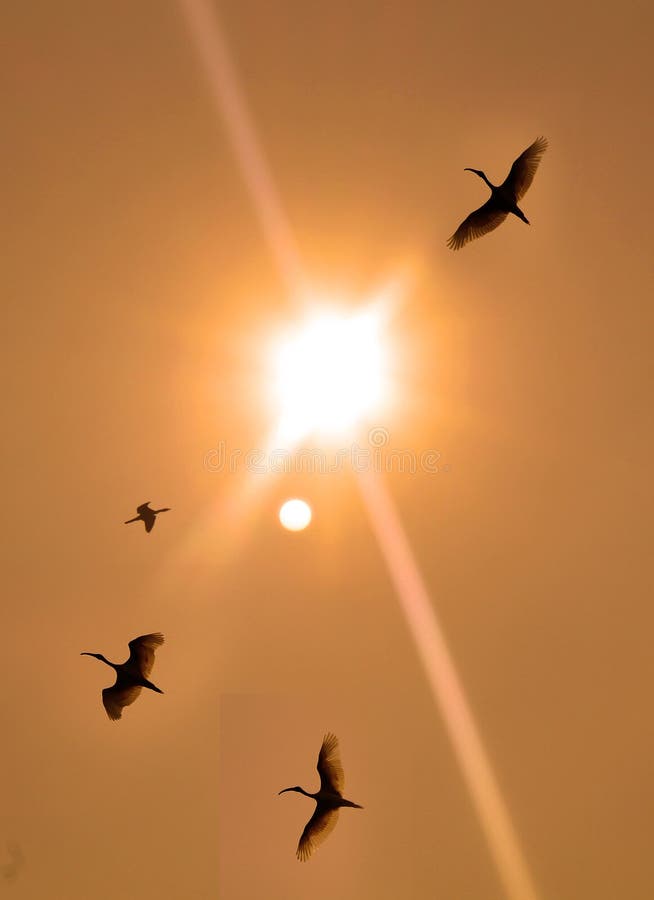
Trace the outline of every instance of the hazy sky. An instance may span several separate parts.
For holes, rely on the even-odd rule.
[[[240,450],[261,447],[275,421],[267,365],[271,341],[299,317],[265,238],[180,7],[171,0],[10,0],[2,4],[4,380],[6,402],[4,580],[0,635],[4,675],[0,865],[9,859],[6,842],[18,842],[26,860],[15,881],[0,888],[17,900],[155,900],[502,900],[506,898],[351,472],[260,476],[207,470],[205,455],[220,444]],[[506,800],[541,900],[651,900],[654,731],[651,721],[652,324],[652,12],[647,3],[438,4],[430,0],[225,0],[220,15],[243,91],[307,271],[315,284],[354,305],[407,265],[415,276],[390,325],[394,396],[380,420],[395,448],[439,451],[444,470],[387,477]],[[479,167],[499,183],[515,157],[541,133],[551,144],[522,206],[532,225],[512,220],[455,255],[444,244],[464,216],[487,198],[487,188],[463,166]],[[278,790],[296,783],[315,791],[317,751],[328,729],[340,736],[347,795],[366,809],[343,811],[334,833],[306,865],[293,855],[313,802]],[[100,693],[113,674],[81,650],[123,661],[130,638],[153,630],[166,634],[152,676],[165,695],[146,693],[114,724],[104,714]],[[300,536],[281,531],[275,514],[282,499],[299,494],[312,502],[315,523]],[[150,534],[124,522],[144,500],[172,508]]]

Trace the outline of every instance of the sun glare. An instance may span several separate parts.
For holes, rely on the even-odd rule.
[[[278,435],[283,442],[298,440],[312,433],[331,434],[343,433],[357,424],[362,417],[375,412],[383,398],[383,358],[380,334],[380,318],[373,310],[349,316],[325,314],[310,320],[300,332],[285,341],[280,348],[276,360],[276,394],[281,407],[281,417]]]

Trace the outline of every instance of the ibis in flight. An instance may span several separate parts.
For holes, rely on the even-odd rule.
[[[478,175],[491,190],[491,195],[487,202],[468,216],[459,226],[447,242],[449,249],[458,250],[468,242],[484,235],[498,227],[506,218],[510,212],[529,225],[528,220],[517,204],[531,185],[542,156],[549,145],[545,138],[539,137],[514,161],[507,177],[501,185],[495,186],[490,182],[483,171],[470,168],[463,169]]]
[[[299,860],[306,861],[322,841],[331,833],[337,822],[340,807],[364,808],[359,805],[343,798],[344,776],[338,750],[338,738],[329,732],[324,738],[318,758],[317,767],[320,778],[320,789],[315,793],[309,793],[299,786],[287,788],[279,792],[295,791],[315,800],[316,804],[315,811],[303,830],[298,846],[296,855]]]
[[[101,654],[86,652],[80,654],[95,657],[116,670],[116,683],[111,687],[103,689],[102,698],[105,709],[110,719],[117,720],[121,718],[123,708],[133,703],[138,697],[143,687],[164,694],[161,690],[148,680],[153,666],[155,649],[164,643],[164,638],[161,632],[139,636],[129,642],[130,655],[127,661],[121,664],[112,663]]]
[[[155,523],[155,519],[157,514],[167,511],[170,511],[170,508],[164,508],[156,510],[151,509],[149,505],[150,501],[149,501],[137,507],[137,516],[125,522],[127,524],[138,521],[144,521],[145,529],[148,534],[152,529]]]

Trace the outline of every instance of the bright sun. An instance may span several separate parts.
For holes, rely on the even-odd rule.
[[[383,390],[383,356],[380,335],[380,316],[371,310],[348,316],[324,314],[312,319],[297,333],[282,344],[276,358],[276,393],[281,406],[281,418],[278,436],[282,442],[294,442],[311,433],[342,433],[352,427],[365,415],[374,413],[381,401]]]

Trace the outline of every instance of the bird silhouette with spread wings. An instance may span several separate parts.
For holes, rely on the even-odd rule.
[[[162,633],[154,633],[138,637],[129,642],[130,655],[127,661],[121,664],[112,663],[101,654],[88,652],[80,653],[99,659],[116,671],[116,683],[111,687],[103,689],[102,694],[103,705],[110,719],[117,720],[121,718],[123,708],[133,703],[139,696],[143,687],[162,694],[164,693],[148,679],[154,663],[154,651],[165,642]]]
[[[364,808],[359,805],[343,798],[344,776],[338,749],[338,740],[335,735],[329,733],[324,736],[318,759],[317,766],[321,784],[318,792],[310,793],[299,786],[287,788],[279,792],[295,791],[315,800],[316,809],[304,829],[299,842],[296,855],[299,860],[307,861],[317,847],[333,830],[338,820],[339,808],[344,807]]]
[[[459,226],[447,242],[449,249],[458,250],[471,240],[481,237],[498,227],[510,213],[515,215],[528,225],[528,220],[517,204],[527,191],[531,184],[541,159],[548,145],[546,138],[539,137],[515,160],[507,177],[501,185],[495,186],[488,179],[483,171],[470,168],[463,169],[478,175],[491,189],[491,196],[486,203],[469,215]]]
[[[156,510],[151,509],[149,505],[150,501],[142,504],[137,507],[137,516],[124,522],[127,524],[138,521],[144,521],[145,529],[148,534],[152,529],[155,523],[156,515],[166,511],[170,511],[170,508],[164,508]]]

